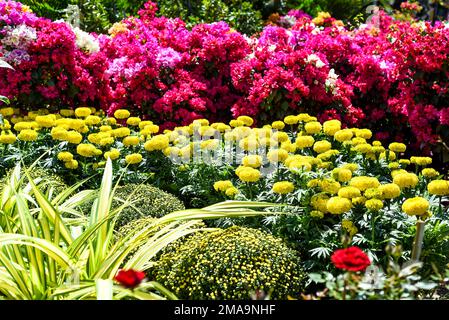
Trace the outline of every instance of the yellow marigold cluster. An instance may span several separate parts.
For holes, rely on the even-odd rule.
[[[217,191],[226,192],[226,190],[232,187],[233,187],[233,183],[229,180],[224,180],[226,181],[219,181],[215,182],[213,186],[216,192]]]
[[[398,173],[400,174],[396,174],[393,178],[393,183],[397,185],[402,189],[407,188],[413,188],[418,184],[419,180],[417,176],[413,173]]]
[[[370,188],[377,188],[380,184],[377,178],[373,177],[363,176],[358,176],[360,177],[355,177],[350,180],[349,185],[357,188],[362,191],[364,191]]]

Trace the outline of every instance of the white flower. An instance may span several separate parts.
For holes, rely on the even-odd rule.
[[[313,64],[318,68],[321,68],[325,66],[325,63],[315,54],[310,54],[305,61],[308,63]]]
[[[90,53],[94,53],[99,51],[100,50],[100,46],[97,40],[97,39],[88,33],[81,30],[81,29],[77,28],[73,28],[73,30],[76,36],[76,44],[78,48],[83,49],[88,52]]]

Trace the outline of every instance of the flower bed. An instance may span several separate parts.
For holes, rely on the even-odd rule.
[[[141,18],[129,18],[111,28],[109,36],[84,33],[65,24],[35,17],[17,2],[8,1],[1,4],[0,11],[3,22],[1,55],[17,69],[0,71],[1,94],[8,96],[16,107],[27,108],[89,105],[102,108],[111,115],[118,108],[131,109],[168,129],[178,124],[185,125],[198,118],[207,118],[213,121],[229,121],[233,116],[250,115],[262,123],[303,111],[315,114],[322,120],[338,117],[346,126],[357,125],[372,128],[375,122],[377,138],[383,140],[410,140],[415,150],[422,149],[427,153],[440,138],[448,140],[445,133],[449,123],[449,110],[445,104],[447,87],[445,69],[448,53],[446,24],[438,23],[433,26],[425,22],[400,22],[380,13],[367,24],[353,30],[346,29],[340,22],[325,15],[312,19],[306,16],[291,17],[288,27],[267,26],[259,36],[249,38],[230,29],[225,23],[201,24],[188,31],[181,19],[155,18],[156,6],[150,2],[139,13]]]

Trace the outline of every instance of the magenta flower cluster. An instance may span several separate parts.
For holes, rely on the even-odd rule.
[[[205,117],[212,121],[225,121],[240,115],[249,115],[261,122],[300,112],[307,112],[317,115],[320,119],[339,118],[345,124],[374,128],[378,139],[412,140],[418,148],[424,148],[438,139],[438,130],[449,127],[449,88],[449,28],[445,23],[407,22],[397,21],[382,12],[355,30],[350,30],[334,19],[324,16],[314,19],[300,12],[290,12],[282,26],[267,26],[261,33],[250,38],[231,29],[226,23],[200,24],[189,31],[182,20],[155,16],[157,6],[150,0],[139,13],[139,18],[131,17],[112,27],[109,35],[87,34],[64,23],[39,18],[23,9],[21,3],[3,0],[0,4],[0,54],[14,66],[15,70],[0,70],[0,94],[10,97],[15,105],[22,108],[91,106],[100,107],[110,114],[119,108],[127,108],[168,127]]]

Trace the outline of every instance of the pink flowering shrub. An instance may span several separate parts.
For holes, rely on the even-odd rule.
[[[25,109],[47,106],[51,107],[72,106],[93,103],[98,100],[100,89],[99,85],[102,81],[105,62],[101,55],[90,51],[95,48],[96,36],[75,30],[65,23],[61,22],[53,22],[47,19],[38,18],[17,2],[3,0],[0,4],[0,38],[1,54],[5,60],[13,66],[16,70],[3,70],[0,74],[0,90],[2,94],[12,98],[14,103],[18,106]]]
[[[338,118],[346,125],[373,128],[380,140],[408,140],[425,151],[449,130],[449,115],[448,94],[449,30],[443,22],[433,25],[422,22],[399,21],[381,13],[357,29],[349,30],[342,23],[323,13],[314,19],[300,12],[292,12],[280,20],[282,26],[269,25],[259,34],[249,38],[229,28],[226,23],[200,24],[189,31],[182,20],[155,16],[157,6],[150,0],[139,13],[139,18],[131,17],[112,27],[109,35],[89,34],[61,22],[55,22],[37,17],[16,2],[3,0],[0,4],[0,54],[15,70],[0,69],[0,94],[11,98],[13,105],[25,109],[44,107],[69,107],[84,105],[100,107],[110,114],[119,108],[127,108],[168,128],[178,124],[187,124],[198,118],[207,118],[212,121],[225,121],[240,115],[251,115],[261,122],[301,112],[315,114],[319,119]]]

